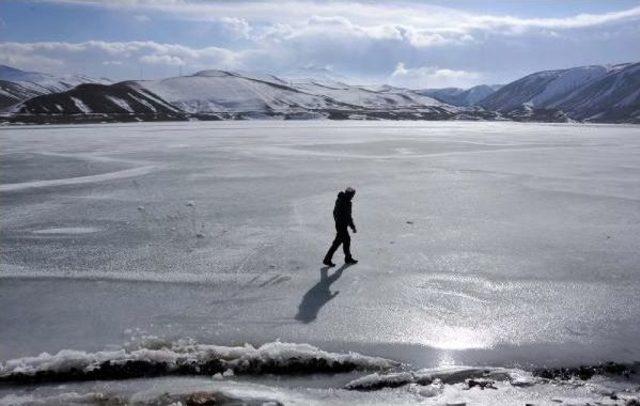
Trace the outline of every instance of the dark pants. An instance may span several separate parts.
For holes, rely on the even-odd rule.
[[[350,237],[347,226],[343,227],[339,226],[336,226],[336,236],[325,257],[325,261],[331,261],[333,255],[340,245],[342,244],[345,257],[345,259],[351,259],[350,246]]]

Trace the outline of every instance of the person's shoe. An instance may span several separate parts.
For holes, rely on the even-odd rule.
[[[345,264],[356,264],[359,262],[356,259],[352,258],[346,258],[345,260]]]
[[[336,266],[336,264],[334,264],[331,260],[325,259],[323,262],[323,264],[327,266],[332,267]]]

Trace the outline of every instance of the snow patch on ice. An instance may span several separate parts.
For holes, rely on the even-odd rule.
[[[94,227],[60,227],[58,228],[50,228],[46,229],[34,230],[33,233],[38,234],[85,234],[94,233],[99,231],[99,229]]]
[[[268,343],[256,348],[248,344],[236,347],[209,345],[181,341],[173,343],[151,341],[138,348],[103,351],[93,353],[67,349],[54,354],[43,353],[37,356],[20,358],[7,361],[0,365],[0,382],[39,380],[97,379],[118,379],[154,375],[188,374],[195,375],[223,373],[223,375],[272,373],[283,374],[342,372],[357,370],[387,370],[399,364],[384,358],[364,356],[353,352],[346,354],[327,352],[311,345],[276,342]]]
[[[27,189],[43,187],[49,187],[67,185],[72,185],[99,182],[144,175],[150,173],[154,168],[154,166],[146,166],[141,167],[95,175],[58,179],[46,180],[4,184],[0,185],[0,192],[17,191]]]
[[[74,392],[69,392],[51,396],[36,397],[32,394],[24,395],[19,395],[11,394],[4,397],[0,398],[0,406],[16,406],[55,405],[86,404],[125,404],[122,402],[116,402],[117,398],[110,397],[102,393],[92,392],[81,394]]]
[[[504,368],[483,368],[460,366],[430,369],[425,369],[416,371],[400,372],[384,374],[375,373],[353,380],[345,385],[345,389],[352,390],[376,390],[384,388],[393,388],[411,384],[428,385],[438,382],[446,384],[456,384],[466,382],[469,380],[486,380],[509,381],[515,386],[527,386],[535,384],[536,380],[532,375],[524,371],[506,369]]]

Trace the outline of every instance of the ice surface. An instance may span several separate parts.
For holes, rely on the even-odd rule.
[[[73,185],[88,183],[93,183],[106,181],[143,175],[149,173],[155,167],[151,166],[147,166],[96,175],[92,175],[69,178],[53,179],[48,180],[13,183],[4,184],[0,185],[0,191],[5,192],[17,191],[26,189],[52,187],[56,186]]]
[[[415,370],[453,365],[504,367],[566,366],[610,361],[630,362],[640,359],[640,274],[640,167],[638,126],[439,122],[435,123],[351,122],[198,122],[4,128],[0,134],[2,159],[29,154],[47,164],[47,177],[37,178],[38,171],[15,171],[1,177],[0,352],[2,361],[68,349],[93,353],[120,346],[134,331],[174,340],[187,337],[219,345],[260,344],[277,340],[311,344],[330,352],[356,352],[407,362]],[[320,262],[334,234],[331,212],[337,191],[349,185],[357,189],[353,212],[358,231],[352,238],[354,253],[361,263],[343,270],[321,270]],[[85,176],[81,165],[56,174],[60,162],[43,158],[53,153],[87,163]],[[33,231],[79,227],[99,230],[88,234],[38,234]],[[95,173],[95,158],[109,159],[110,165]],[[504,382],[513,391],[529,390]]]

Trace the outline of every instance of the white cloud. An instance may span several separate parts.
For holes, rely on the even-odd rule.
[[[356,25],[370,27],[387,25],[389,21],[418,30],[428,30],[432,32],[463,32],[468,33],[475,30],[504,30],[518,32],[533,28],[550,29],[566,29],[583,28],[617,22],[640,19],[640,6],[620,11],[597,14],[578,14],[561,18],[529,18],[472,13],[456,9],[425,4],[417,1],[387,2],[370,2],[350,0],[338,1],[283,0],[276,2],[252,0],[244,1],[212,1],[208,2],[183,0],[117,0],[108,2],[95,0],[47,0],[56,3],[69,3],[109,8],[119,8],[165,12],[177,17],[200,20],[216,20],[223,16],[268,23],[282,23],[294,25],[298,22],[307,20],[310,15],[329,18],[337,16]]]
[[[390,83],[401,86],[416,88],[428,88],[457,87],[466,88],[478,83],[478,81],[482,76],[477,72],[425,66],[414,68],[407,68],[404,63],[399,62],[390,77]]]
[[[139,58],[140,62],[151,64],[155,64],[175,66],[182,66],[186,65],[185,61],[180,58],[180,57],[168,55],[160,55],[155,54],[151,55],[146,55]]]
[[[6,54],[0,51],[0,63],[10,66],[28,70],[54,71],[59,69],[64,65],[64,61],[59,59],[30,54],[8,53]]]
[[[252,28],[250,24],[246,20],[242,18],[228,17],[223,17],[219,20],[225,27],[228,30],[232,33],[241,38],[249,38],[251,33]]]
[[[404,86],[470,86],[486,80],[490,83],[500,83],[537,70],[593,63],[613,63],[636,59],[640,49],[637,39],[640,34],[640,6],[617,12],[594,14],[578,14],[561,18],[526,18],[474,12],[426,4],[420,1],[379,2],[350,0],[317,1],[305,0],[260,1],[124,0],[109,1],[85,0],[43,0],[97,8],[98,13],[107,8],[125,13],[148,24],[150,35],[177,19],[187,19],[194,24],[173,24],[170,28],[176,31],[176,42],[189,40],[199,44],[211,43],[219,46],[200,47],[144,41],[108,42],[104,41],[68,42],[0,43],[0,61],[28,69],[93,71],[126,79],[143,67],[147,77],[175,74],[177,65],[185,72],[211,68],[254,70],[278,74],[306,66],[331,66],[350,80],[383,82],[389,80]]]
[[[533,67],[541,61],[540,39],[561,38],[566,42],[571,41],[576,30],[608,30],[615,24],[633,24],[640,19],[640,6],[621,11],[597,14],[577,14],[559,18],[529,18],[473,12],[431,5],[419,1],[377,2],[351,0],[337,1],[285,0],[276,2],[260,1],[126,0],[105,2],[94,0],[48,0],[55,2],[62,2],[125,10],[134,13],[163,13],[171,18],[187,19],[221,24],[232,36],[219,42],[235,48],[227,51],[233,54],[243,53],[245,61],[257,54],[264,56],[257,66],[248,66],[249,69],[281,71],[311,63],[319,65],[331,64],[341,71],[365,70],[365,74],[383,75],[401,61],[413,66],[446,65],[455,70],[471,71],[478,70],[465,61],[465,50],[475,51],[477,64],[509,63],[515,54],[523,61],[519,71],[526,71],[525,60]],[[598,62],[593,56],[598,45],[575,47],[575,53],[581,52],[584,57],[574,55],[570,60]],[[179,55],[160,53],[154,57],[146,57],[167,65],[179,63],[172,56],[180,58],[188,66],[194,61]],[[572,64],[559,54],[552,66]],[[237,61],[243,57],[233,56],[226,62]],[[529,50],[529,55],[521,56],[522,49]],[[624,53],[633,54],[633,47]],[[235,38],[242,41],[231,45]],[[510,50],[501,53],[499,47]]]
[[[247,68],[243,63],[243,57],[252,56],[252,52],[242,51],[233,51],[219,47],[192,48],[181,45],[156,43],[152,41],[111,42],[101,41],[88,41],[79,43],[55,42],[21,43],[10,42],[0,43],[0,62],[10,65],[39,70],[56,70],[66,66],[80,69],[90,63],[105,66],[115,66],[125,64],[131,65],[135,61],[145,64],[173,66],[188,66],[194,69],[203,69],[212,67],[225,67],[230,69]]]
[[[519,18],[507,16],[502,17],[490,16],[486,15],[476,16],[473,19],[477,25],[487,25],[493,27],[532,28],[555,29],[569,29],[582,28],[606,24],[616,22],[640,19],[640,6],[626,10],[599,14],[580,14],[563,18]]]

